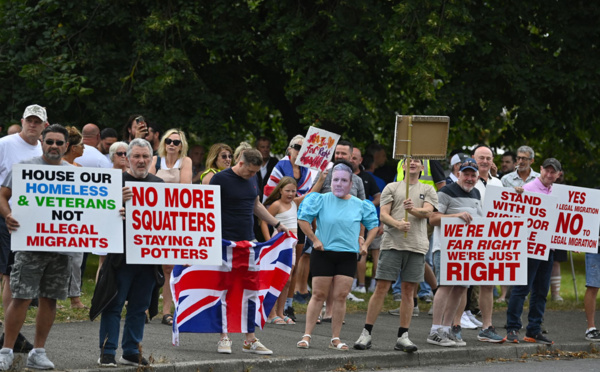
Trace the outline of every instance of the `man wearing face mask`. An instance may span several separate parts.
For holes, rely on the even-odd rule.
[[[34,340],[34,347],[29,353],[26,365],[31,368],[38,369],[53,369],[54,365],[47,357],[44,347],[56,314],[56,303],[58,299],[63,300],[67,297],[69,280],[71,271],[71,253],[16,251],[13,268],[10,278],[10,286],[12,293],[12,300],[5,310],[5,334],[3,347],[0,351],[0,370],[10,370],[13,360],[13,350],[26,316],[29,305],[34,297],[39,299],[38,313],[36,319],[36,332]],[[72,166],[61,159],[68,148],[67,142],[68,134],[66,129],[57,123],[45,128],[42,133],[42,156],[32,158],[21,162],[21,164],[30,164],[64,166]],[[12,216],[12,212],[8,202],[12,195],[12,170],[4,181],[0,190],[0,213],[5,219],[7,228],[11,232],[15,231],[20,227],[20,223]]]

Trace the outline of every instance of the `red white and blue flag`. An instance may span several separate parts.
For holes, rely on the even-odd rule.
[[[271,310],[290,276],[292,265],[292,255],[297,239],[292,232],[285,234],[279,233],[269,241],[262,243],[243,241],[236,242],[223,240],[222,255],[222,266],[197,265],[186,267],[178,265],[174,267],[170,283],[176,307],[173,324],[173,344],[179,346],[179,332],[206,333],[253,333],[256,325],[262,329]]]

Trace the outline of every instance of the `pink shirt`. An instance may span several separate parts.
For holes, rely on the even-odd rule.
[[[552,188],[552,186],[548,187],[544,186],[539,177],[534,180],[522,186],[524,190],[537,193],[547,194],[551,194]]]

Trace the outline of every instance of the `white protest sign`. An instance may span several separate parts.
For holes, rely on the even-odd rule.
[[[20,224],[19,229],[11,234],[11,249],[15,251],[86,252],[123,253],[123,223],[119,210],[122,206],[122,171],[115,169],[27,164],[14,164],[12,171],[12,215]]]
[[[556,184],[552,185],[552,195],[557,197],[557,205],[556,203],[557,215],[556,224],[552,226],[551,248],[567,250],[573,250],[582,252],[593,253],[597,253],[597,248],[600,219],[598,204],[600,197],[600,190]]]
[[[126,203],[126,260],[128,264],[159,264],[222,265],[222,256],[220,186],[134,182],[126,182],[126,186],[131,188],[134,197]]]
[[[513,188],[506,188],[494,186],[488,186],[486,189],[486,196],[483,206],[484,216],[490,218],[522,217],[527,219],[527,254],[529,258],[547,261],[549,254],[551,235],[551,231],[556,221],[557,215],[555,206],[557,200],[554,196],[526,191],[521,194],[517,193]]]
[[[320,171],[324,171],[334,155],[336,145],[340,137],[340,135],[321,129],[310,126],[297,158],[296,161],[296,165],[302,166]]]
[[[440,281],[442,285],[527,285],[526,224],[526,219],[493,219],[477,217],[468,225],[460,218],[449,217],[441,219],[442,238]]]

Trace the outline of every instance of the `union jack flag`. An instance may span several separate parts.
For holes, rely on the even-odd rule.
[[[292,269],[292,255],[297,239],[292,232],[285,234],[280,233],[265,243],[255,243],[247,241],[236,242],[223,240],[222,255],[222,266],[197,265],[188,267],[177,265],[173,270],[170,283],[176,307],[173,324],[173,344],[179,346],[179,332],[206,333],[253,333],[256,325],[262,329],[270,312],[288,279]]]

